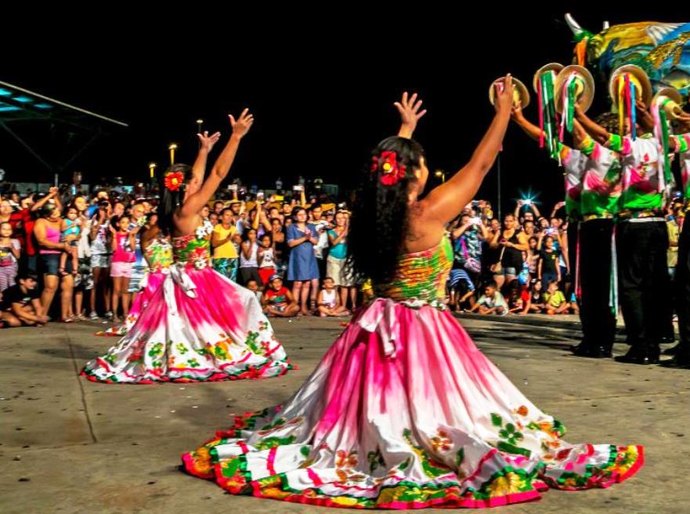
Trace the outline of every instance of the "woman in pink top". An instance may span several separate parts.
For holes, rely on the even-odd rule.
[[[40,217],[35,223],[33,232],[38,244],[40,257],[39,268],[44,273],[44,286],[41,296],[42,315],[47,315],[54,297],[60,280],[61,290],[61,319],[64,323],[73,321],[72,304],[73,280],[71,265],[71,260],[68,261],[66,268],[67,275],[60,279],[58,274],[59,262],[59,257],[62,251],[69,249],[69,243],[60,243],[60,236],[61,218],[59,209],[51,203],[47,203],[40,209]]]

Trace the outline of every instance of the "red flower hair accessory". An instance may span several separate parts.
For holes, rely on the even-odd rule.
[[[166,174],[164,180],[164,184],[167,190],[174,192],[178,191],[184,182],[184,175],[180,170],[175,172],[170,172]]]
[[[398,163],[397,154],[395,151],[383,151],[380,155],[372,157],[372,161],[371,172],[377,172],[380,168],[381,172],[381,175],[379,179],[382,185],[387,186],[391,186],[396,184],[401,180],[405,178],[406,170],[406,166]]]

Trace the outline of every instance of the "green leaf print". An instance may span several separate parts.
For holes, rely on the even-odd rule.
[[[245,344],[250,347],[250,348],[254,353],[258,353],[258,347],[256,343],[259,333],[257,332],[249,332],[246,341],[245,339]]]
[[[184,355],[185,354],[189,351],[183,343],[178,343],[176,346],[176,348],[180,354]]]
[[[503,421],[501,416],[495,413],[491,413],[491,421],[494,426],[501,427],[503,423]]]
[[[269,437],[264,439],[255,445],[256,449],[263,450],[270,449],[274,447],[291,444],[296,440],[296,436],[292,436],[284,437]]]
[[[260,430],[268,430],[284,425],[286,422],[286,418],[282,417],[279,417],[273,421],[261,427]]]
[[[457,451],[456,455],[456,459],[455,462],[458,469],[461,465],[464,459],[464,450],[465,449],[461,448]]]
[[[436,461],[421,447],[414,445],[412,439],[412,433],[410,429],[403,429],[403,436],[407,443],[415,454],[419,457],[424,471],[427,476],[434,478],[447,474],[450,470],[443,464]]]
[[[372,451],[368,452],[367,456],[367,460],[370,466],[370,472],[374,472],[378,467],[385,465],[382,455],[379,448],[377,448],[376,451]]]
[[[164,347],[163,343],[155,343],[151,348],[147,354],[151,357],[155,357],[161,355],[163,351],[163,347]]]
[[[187,362],[188,366],[194,368],[199,367],[200,365],[196,359],[188,359]]]

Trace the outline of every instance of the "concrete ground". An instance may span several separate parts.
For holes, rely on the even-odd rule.
[[[315,319],[275,322],[275,329],[299,369],[276,379],[202,384],[166,384],[146,386],[92,384],[77,374],[85,361],[105,351],[116,340],[92,336],[98,326],[88,323],[71,325],[51,324],[43,328],[1,330],[0,335],[0,510],[1,514],[62,512],[155,513],[225,512],[280,513],[324,512],[328,509],[228,495],[214,484],[185,475],[177,469],[180,454],[199,445],[228,422],[230,414],[259,409],[286,400],[300,385],[341,330],[340,321]],[[609,360],[588,360],[570,356],[567,347],[577,341],[577,324],[570,318],[516,317],[496,319],[466,317],[462,321],[480,347],[539,407],[561,420],[569,429],[566,439],[575,442],[642,444],[646,446],[646,464],[635,478],[609,489],[573,493],[548,491],[540,501],[499,509],[506,513],[690,513],[690,489],[684,481],[690,474],[690,371],[620,364]],[[628,349],[622,342],[614,350],[619,354]]]

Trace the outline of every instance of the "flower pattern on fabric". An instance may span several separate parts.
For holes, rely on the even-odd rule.
[[[643,447],[602,444],[569,444],[561,439],[565,427],[535,406],[478,350],[453,315],[426,304],[411,309],[405,302],[414,296],[400,287],[384,300],[377,300],[353,319],[303,385],[285,404],[236,417],[233,425],[220,431],[198,449],[182,455],[186,472],[213,481],[228,492],[323,506],[373,509],[484,508],[537,500],[546,488],[571,490],[609,486],[633,476],[643,463]],[[428,251],[400,257],[400,267],[417,266],[415,272],[427,282],[420,289],[435,298],[436,272],[444,269],[446,247],[440,245]],[[363,317],[381,321],[396,348],[396,358],[389,358],[384,341],[376,326],[369,330],[360,322]],[[396,276],[412,276],[409,269],[396,270]],[[443,370],[429,377],[428,370]]]
[[[168,255],[171,247],[176,261],[173,265],[150,274],[146,300],[135,322],[122,339],[103,356],[88,362],[83,371],[89,380],[113,383],[149,383],[163,381],[176,381],[181,382],[250,379],[259,379],[282,375],[291,368],[284,349],[274,336],[272,328],[253,293],[230,281],[205,265],[209,258],[209,242],[192,235],[175,238],[162,255]]]

